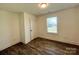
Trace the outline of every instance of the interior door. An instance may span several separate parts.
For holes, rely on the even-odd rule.
[[[24,25],[25,29],[25,43],[27,43],[31,41],[31,20],[29,15],[27,14],[25,14],[25,18],[24,16],[25,19],[24,23],[25,21],[25,27]]]
[[[30,37],[30,42],[32,39],[32,20],[30,16],[29,19],[29,25]]]
[[[36,34],[35,32],[37,31],[35,30],[36,28],[36,21],[35,16],[31,15],[25,14],[25,39],[27,44],[29,42],[36,37],[35,33]]]
[[[32,39],[36,38],[36,20],[35,16],[31,15],[30,18],[30,28],[31,26],[30,31],[31,40],[34,40]]]

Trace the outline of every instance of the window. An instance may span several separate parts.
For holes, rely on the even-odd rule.
[[[51,18],[47,18],[47,32],[50,33],[57,33],[57,17],[49,17]]]

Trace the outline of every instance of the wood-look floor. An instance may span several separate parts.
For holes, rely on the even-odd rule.
[[[78,55],[79,53],[79,47],[77,47],[70,45],[60,43],[49,40],[44,39],[40,38],[33,40],[27,44],[26,45],[22,43],[19,43],[8,48],[2,51],[0,51],[0,55],[65,55],[63,54],[72,55]]]

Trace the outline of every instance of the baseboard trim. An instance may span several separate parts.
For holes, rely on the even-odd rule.
[[[79,46],[74,44],[67,43],[58,41],[53,40],[41,37],[38,37],[34,39],[45,39],[46,40],[55,42],[61,44],[65,45],[69,47],[72,47],[79,48]]]

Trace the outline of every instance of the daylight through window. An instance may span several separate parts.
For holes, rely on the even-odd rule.
[[[47,32],[50,33],[57,33],[57,17],[49,17],[51,18],[47,18]]]

